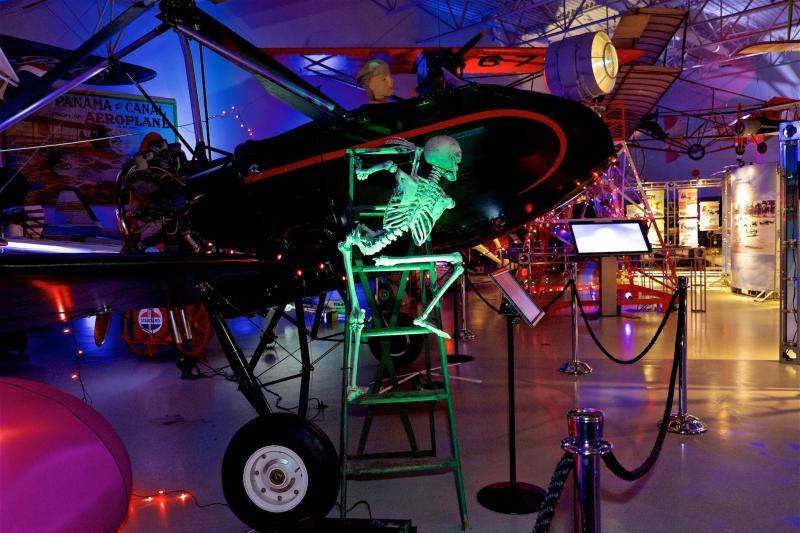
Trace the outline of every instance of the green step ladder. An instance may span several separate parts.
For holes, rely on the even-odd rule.
[[[352,287],[347,299],[351,299],[356,278],[362,286],[371,315],[371,327],[363,329],[355,323],[364,321],[364,312],[356,302],[347,302],[345,306],[345,349],[343,369],[340,443],[341,465],[340,510],[343,519],[347,509],[347,487],[350,480],[370,480],[391,477],[453,473],[462,527],[466,532],[469,528],[465,492],[444,339],[419,326],[405,327],[397,326],[400,307],[407,290],[411,272],[417,272],[423,306],[436,295],[438,285],[435,262],[428,259],[431,249],[429,240],[419,249],[410,243],[408,263],[389,266],[366,265],[359,251],[353,250],[350,264],[346,266]],[[390,336],[424,335],[425,368],[418,373],[419,379],[405,380],[413,386],[410,390],[401,388],[389,348]],[[407,449],[366,453],[368,438],[376,410],[388,408],[398,410],[408,445]],[[380,343],[380,360],[371,385],[366,387],[358,385],[358,371],[362,338],[387,339]],[[369,275],[383,275],[400,273],[397,293],[388,317],[384,317],[377,305]],[[353,207],[354,170],[360,167],[360,156],[369,155],[370,149],[348,150],[350,158],[349,219],[353,225],[358,217],[379,217],[383,215],[383,207]],[[424,404],[427,411],[430,447],[420,448],[408,409],[414,404]],[[437,449],[435,423],[436,405],[444,405],[449,434],[449,454],[440,456]],[[355,453],[350,452],[350,416],[353,408],[367,408]],[[431,335],[434,339],[442,382],[434,383],[431,353]],[[430,318],[437,328],[442,329],[441,312],[438,301]]]

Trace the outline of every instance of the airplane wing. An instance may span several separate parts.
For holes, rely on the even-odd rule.
[[[198,283],[205,281],[212,282],[239,310],[253,312],[251,306],[267,305],[262,301],[257,302],[247,299],[258,293],[265,295],[271,290],[277,296],[279,288],[268,286],[268,280],[277,280],[279,273],[273,263],[248,258],[221,256],[190,256],[178,257],[165,254],[56,254],[4,253],[0,262],[0,293],[8,304],[0,306],[0,332],[33,329],[97,314],[101,312],[196,303],[200,301]]]
[[[680,74],[680,69],[654,65],[688,14],[685,9],[660,8],[641,8],[623,16],[620,21],[612,39],[613,44],[619,49],[632,49],[641,51],[642,55],[628,64],[620,66],[615,87],[611,94],[604,97],[602,104],[606,109],[608,114],[625,110],[619,119],[607,120],[614,139],[625,141],[635,132],[644,116],[650,112]]]
[[[47,44],[5,35],[0,35],[0,48],[5,54],[11,66],[18,71],[22,68],[34,68],[41,71],[46,71],[56,66],[71,54],[70,50]],[[121,70],[113,69],[108,69],[88,80],[87,84],[101,86],[128,85],[132,82]],[[145,82],[154,79],[157,73],[151,69],[129,63],[122,62],[121,66],[139,82]],[[71,70],[63,79],[69,80],[101,61],[100,57],[92,55]]]

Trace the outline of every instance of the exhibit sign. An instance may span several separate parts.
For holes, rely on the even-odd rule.
[[[700,231],[712,231],[720,229],[720,201],[702,201],[699,203],[700,207],[700,212],[699,227]]]
[[[665,215],[665,189],[649,189],[644,191],[647,202],[654,218],[663,218]],[[641,218],[646,217],[644,203],[628,203],[626,206],[626,215],[629,217]]]
[[[656,228],[664,240],[666,241],[665,226],[665,218],[654,218],[654,224],[650,224],[647,237],[653,248],[661,248],[661,243],[656,232]]]
[[[651,189],[645,190],[645,196],[652,212],[653,217],[658,218],[663,218],[665,215],[665,190],[663,189]]]
[[[732,283],[735,288],[752,291],[775,290],[776,262],[776,170],[774,164],[756,164],[740,168],[733,175],[731,200],[733,209],[731,254],[732,272]]]
[[[92,204],[113,204],[115,180],[123,164],[137,152],[144,135],[150,132],[156,132],[169,142],[174,142],[175,136],[156,108],[141,96],[82,91],[66,93],[7,131],[9,166],[16,169],[22,168],[22,173],[32,185],[27,202],[33,204],[54,204],[59,193],[67,187],[77,188]],[[177,120],[177,107],[174,99],[152,98],[157,106],[174,125]]]
[[[698,190],[695,188],[686,188],[678,190],[678,204],[679,212],[678,214],[679,218],[696,218],[698,215]]]
[[[679,220],[678,233],[678,243],[680,246],[691,247],[693,248],[698,246],[698,222],[697,218],[684,218]]]

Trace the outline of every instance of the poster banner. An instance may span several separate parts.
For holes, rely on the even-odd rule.
[[[658,238],[656,231],[656,226],[663,239],[666,241],[665,226],[665,218],[654,218],[655,225],[651,224],[649,228],[647,237],[653,249],[654,248],[661,248],[661,244]]]
[[[9,167],[17,169],[22,167],[22,173],[32,185],[26,201],[33,204],[54,204],[60,191],[67,187],[78,188],[92,204],[113,204],[115,179],[123,164],[137,151],[145,133],[156,132],[169,142],[174,142],[175,136],[158,112],[144,97],[127,95],[81,91],[66,93],[7,131],[8,149],[46,145],[61,145],[33,150],[9,151]],[[153,98],[160,109],[173,124],[177,123],[177,107],[174,99]]]
[[[645,190],[645,196],[652,212],[654,218],[662,218],[665,216],[664,209],[665,189],[652,189],[650,190]],[[646,217],[643,203],[628,203],[626,206],[626,215],[631,218],[642,218]]]
[[[679,219],[678,234],[678,244],[681,246],[694,248],[698,246],[698,220],[694,218]]]
[[[625,205],[626,211],[626,217],[630,218],[639,219],[645,218],[645,215],[642,204],[637,204],[629,203]]]
[[[740,168],[733,176],[731,200],[733,205],[731,256],[732,260],[732,283],[735,288],[752,291],[775,290],[776,260],[775,246],[776,242],[776,170],[774,164],[755,164]]]
[[[720,201],[702,201],[699,203],[700,207],[700,216],[699,227],[700,231],[711,231],[720,229]]]
[[[645,196],[652,212],[654,218],[663,218],[665,215],[665,189],[651,189],[649,190],[645,190]]]
[[[679,197],[678,199],[679,215],[678,213],[679,218],[696,218],[698,215],[698,207],[697,202],[698,196],[698,192],[696,188],[687,188],[678,190]]]

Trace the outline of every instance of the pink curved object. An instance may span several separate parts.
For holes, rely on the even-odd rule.
[[[78,399],[50,386],[21,379],[0,378],[0,533],[73,533],[115,532],[125,519],[132,487],[131,466],[127,451],[111,425],[96,411]]]

